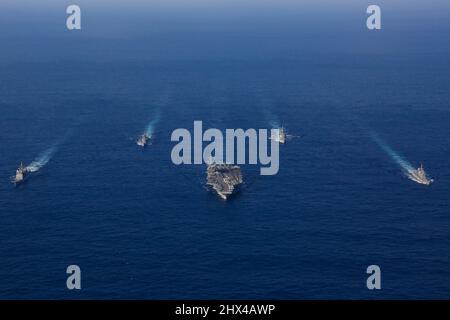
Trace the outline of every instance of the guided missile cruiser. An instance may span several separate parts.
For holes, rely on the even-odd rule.
[[[423,167],[423,165],[421,165],[418,169],[414,170],[409,170],[408,173],[408,178],[420,184],[426,185],[430,185],[434,180],[427,177],[427,175]]]
[[[222,199],[227,200],[227,198],[237,191],[238,188],[243,182],[241,171],[239,166],[237,166],[226,164],[218,164],[214,162],[209,162],[207,169],[207,185],[210,185]]]
[[[272,135],[271,139],[276,140],[274,141],[278,142],[282,144],[285,144],[286,140],[286,135],[284,127],[282,127],[278,129],[278,134]]]
[[[146,133],[145,132],[142,136],[141,135],[137,141],[137,145],[143,147],[145,147],[148,142],[148,140],[152,137],[150,136]]]
[[[16,185],[16,186],[24,181],[29,172],[29,171],[26,166],[25,168],[23,165],[23,163],[22,162],[16,172],[15,176],[12,177],[12,183]]]

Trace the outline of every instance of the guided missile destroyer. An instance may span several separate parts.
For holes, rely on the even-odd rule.
[[[25,168],[23,165],[23,163],[22,162],[18,169],[16,169],[16,173],[15,176],[12,177],[12,183],[16,185],[16,186],[24,181],[29,172],[29,171],[26,166]]]
[[[423,165],[422,165],[417,169],[408,171],[408,178],[420,184],[429,185],[431,184],[434,180],[427,177],[426,173],[423,167]]]
[[[278,134],[272,135],[271,139],[275,140],[275,141],[280,143],[281,144],[285,144],[286,140],[286,136],[285,129],[282,127],[278,129]]]
[[[150,136],[146,133],[145,132],[142,136],[141,135],[137,141],[137,145],[143,147],[145,147],[148,142],[148,141],[150,138]]]
[[[218,164],[214,162],[209,162],[207,170],[207,185],[210,185],[217,193],[221,198],[225,200],[234,193],[243,182],[241,171],[239,166],[237,166],[226,164]]]

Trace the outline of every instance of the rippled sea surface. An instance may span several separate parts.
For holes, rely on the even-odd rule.
[[[51,61],[3,64],[0,79],[0,298],[151,298],[155,299],[214,298],[277,298],[290,299],[349,298],[448,298],[450,270],[450,168],[449,164],[450,128],[449,59],[417,55],[400,58],[393,56],[355,58],[342,54],[331,57],[311,56],[296,60],[249,61],[237,60],[82,62],[70,63]],[[242,165],[245,183],[239,194],[226,203],[205,188],[205,165],[176,166],[171,163],[171,132],[177,128],[193,129],[193,120],[202,120],[205,128],[269,128],[274,123],[281,123],[295,138],[280,148],[280,172],[274,176],[259,176],[259,166]],[[406,179],[396,161],[370,138],[373,131],[393,150],[417,168],[421,163],[436,182],[428,188]],[[48,163],[16,189],[8,181],[21,161],[28,164],[53,147]],[[366,289],[366,267],[373,264],[381,266],[383,291],[373,292]],[[82,291],[74,292],[66,290],[66,266],[78,264],[82,271]],[[138,149],[135,140],[155,117],[153,143],[144,150]]]

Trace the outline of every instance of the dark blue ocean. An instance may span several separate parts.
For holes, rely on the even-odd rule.
[[[116,40],[87,40],[78,47],[78,37],[41,41],[43,30],[35,37],[8,36],[0,64],[0,299],[415,299],[450,298],[450,163],[450,54],[426,49],[437,39],[426,37],[404,50],[376,48],[360,42],[365,36],[354,38],[361,50],[327,50],[339,46],[330,32],[315,42],[317,46],[300,54],[290,50],[293,37],[277,38],[277,29],[264,38],[224,36],[225,45],[213,29],[211,37],[168,37],[163,49],[154,50],[151,42],[129,44]],[[260,176],[259,166],[242,165],[245,184],[237,195],[225,202],[205,187],[206,165],[173,165],[170,155],[175,143],[170,141],[171,132],[179,127],[192,130],[194,120],[202,120],[205,128],[270,128],[273,123],[282,124],[295,138],[280,147],[280,170],[276,176]],[[375,132],[392,150],[415,167],[422,163],[435,182],[427,188],[406,178],[396,160],[370,137]],[[47,151],[47,163],[16,188],[8,181],[20,163],[29,164]],[[81,266],[82,290],[66,289],[66,267],[73,264]],[[372,292],[366,288],[367,266],[380,265],[382,290]],[[142,150],[134,142],[151,121],[155,121],[153,144]]]
[[[148,63],[83,63],[72,65],[69,75],[64,63],[12,65],[2,71],[0,134],[1,157],[0,168],[1,219],[0,228],[0,298],[259,298],[445,298],[450,290],[450,230],[449,215],[450,170],[448,163],[450,137],[448,75],[449,61],[438,61],[438,66],[393,60],[371,61],[355,61],[342,57],[331,61],[279,61],[263,62],[215,61]],[[269,121],[279,118],[291,133],[302,136],[280,147],[280,172],[274,176],[259,176],[259,166],[242,166],[246,184],[238,195],[226,203],[205,189],[205,166],[176,166],[172,164],[170,134],[176,128],[192,129],[194,120],[204,120],[204,127],[229,128],[270,128]],[[404,177],[399,166],[370,139],[367,130],[374,130],[394,149],[416,166],[422,162],[436,181],[429,187],[418,185]],[[27,164],[56,142],[62,140],[50,161],[16,189],[7,181],[21,161]],[[162,120],[155,126],[154,143],[144,150],[139,150],[134,141],[159,108]],[[65,288],[65,267],[75,263],[82,268],[82,291],[73,293]],[[366,266],[378,264],[382,270],[382,291],[373,292],[366,289]]]

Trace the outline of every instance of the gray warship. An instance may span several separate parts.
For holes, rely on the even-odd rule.
[[[147,145],[148,141],[151,137],[151,136],[146,133],[143,134],[143,135],[138,138],[137,143],[138,146],[145,147]]]
[[[434,180],[429,178],[428,177],[423,167],[423,165],[421,165],[418,169],[414,170],[410,170],[408,173],[408,178],[420,184],[426,185],[430,185]]]
[[[274,135],[271,136],[271,139],[275,140],[275,141],[280,143],[281,144],[285,144],[286,142],[286,135],[284,127],[280,127],[282,128],[278,128],[278,134]]]
[[[12,177],[12,183],[16,186],[24,181],[29,172],[28,168],[22,165],[24,164],[22,162],[16,172],[15,176]]]
[[[227,200],[227,198],[237,191],[238,188],[243,182],[241,171],[239,166],[232,165],[226,164],[218,164],[214,161],[210,161],[207,168],[207,185],[211,186],[217,193],[222,199]]]

